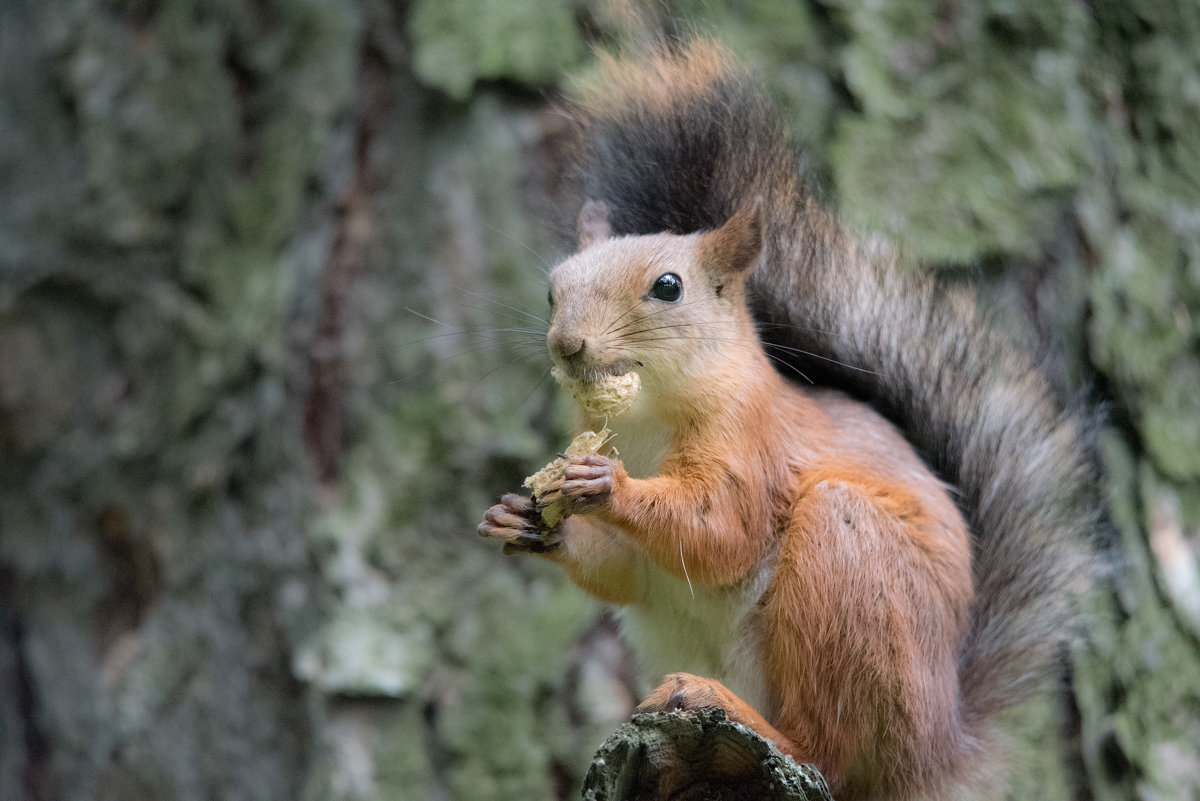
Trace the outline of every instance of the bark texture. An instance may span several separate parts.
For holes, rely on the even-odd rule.
[[[636,714],[601,745],[586,776],[583,791],[583,801],[622,801],[626,799],[711,801],[832,801],[824,778],[809,765],[800,765],[743,725],[731,722],[722,710],[709,709],[685,714],[658,713]]]
[[[543,356],[544,268],[562,251],[556,212],[566,125],[548,101],[589,63],[588,44],[633,35],[617,3],[267,0],[6,0],[0,8],[0,799],[576,798],[594,749],[629,713],[638,688],[611,622],[545,565],[504,559],[473,535],[479,513],[566,442]],[[1200,132],[1200,7],[1189,0],[903,4],[854,0],[676,1],[660,12],[663,26],[716,32],[759,72],[804,139],[830,199],[855,228],[892,235],[926,266],[982,285],[1012,335],[1047,349],[1067,391],[1087,391],[1111,410],[1102,456],[1121,563],[1074,658],[1071,691],[1022,713],[1028,752],[1012,797],[1185,800],[1200,793]]]

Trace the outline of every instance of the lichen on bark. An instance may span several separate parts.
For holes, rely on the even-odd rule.
[[[587,45],[624,36],[619,4],[414,2],[12,2],[0,3],[0,549],[0,684],[15,690],[0,701],[0,798],[572,798],[594,749],[637,693],[611,626],[547,564],[506,561],[470,533],[481,510],[543,461],[566,436],[537,342],[546,268],[567,236],[553,227],[567,126],[545,103],[588,60]],[[1074,662],[1074,693],[1028,714],[1029,763],[1041,797],[1189,798],[1199,789],[1196,559],[1200,514],[1200,92],[1200,6],[1180,1],[912,5],[762,0],[727,5],[682,0],[663,6],[657,22],[728,38],[787,111],[831,202],[859,229],[886,229],[908,250],[961,279],[986,277],[1007,328],[1049,345],[1053,363],[1110,408],[1102,460],[1121,557],[1112,592],[1101,596]]]

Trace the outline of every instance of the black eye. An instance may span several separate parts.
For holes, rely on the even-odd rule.
[[[547,301],[550,308],[554,308],[554,300],[552,290],[548,290],[547,295]]]
[[[683,286],[682,281],[676,273],[667,273],[658,277],[655,281],[650,292],[650,297],[663,301],[672,302],[679,300],[683,292]]]

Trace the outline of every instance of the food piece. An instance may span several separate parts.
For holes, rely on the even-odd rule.
[[[536,502],[541,496],[558,485],[565,477],[566,469],[571,459],[599,453],[600,449],[612,436],[612,432],[605,428],[599,432],[585,431],[574,438],[564,451],[564,455],[557,457],[540,470],[525,479],[522,486],[531,489]],[[558,500],[547,505],[538,504],[543,519],[548,526],[553,527],[565,517],[564,501]]]
[[[552,370],[553,377],[562,387],[570,393],[589,415],[596,417],[617,417],[630,409],[639,394],[641,385],[639,374],[632,371],[618,376],[607,376],[597,381],[589,382],[577,380],[567,375],[556,366]]]

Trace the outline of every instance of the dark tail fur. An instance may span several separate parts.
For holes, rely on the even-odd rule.
[[[1100,520],[1085,419],[1063,408],[1032,360],[991,329],[969,294],[944,287],[898,265],[888,246],[864,246],[845,234],[805,188],[801,162],[773,109],[719,47],[703,41],[657,46],[650,53],[627,60],[609,60],[594,83],[582,91],[578,114],[582,127],[579,180],[586,196],[609,204],[614,234],[686,233],[718,227],[744,203],[761,194],[767,201],[768,240],[750,286],[763,343],[817,383],[835,386],[871,403],[894,422],[944,479],[960,490],[959,502],[975,537],[973,561],[977,593],[969,635],[960,655],[962,711],[967,734],[985,740],[993,714],[1027,697],[1056,665],[1072,628],[1072,599],[1090,583],[1096,562],[1090,545]]]

